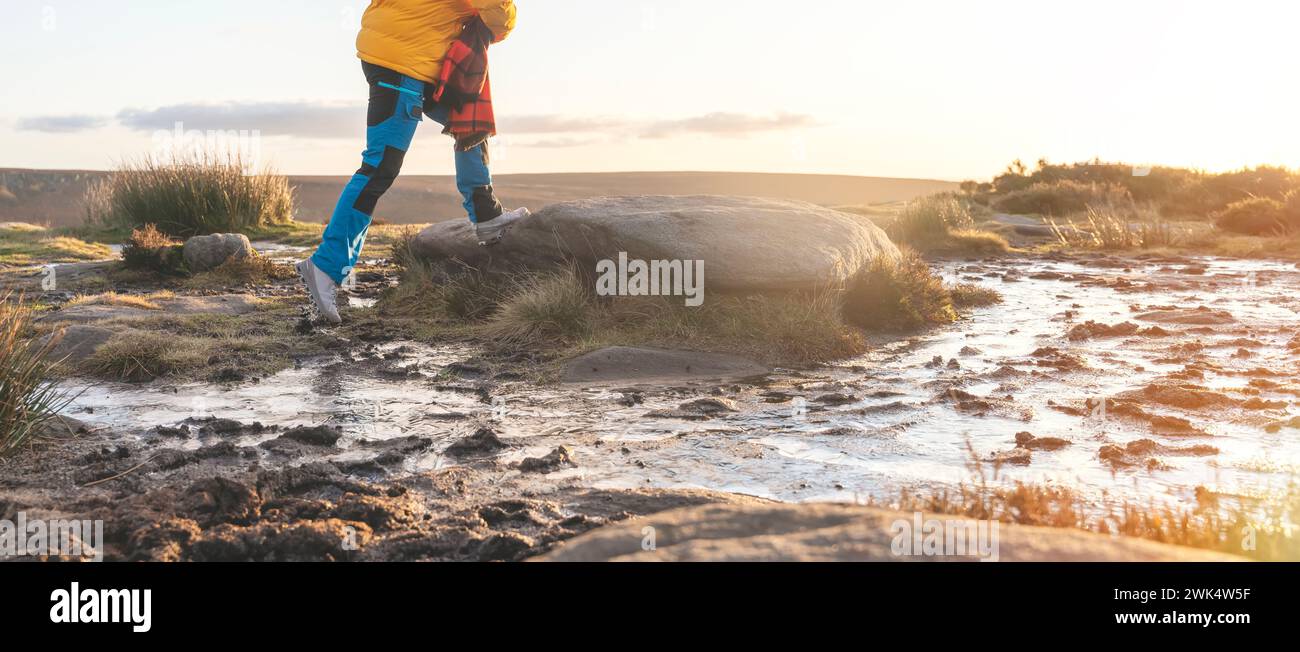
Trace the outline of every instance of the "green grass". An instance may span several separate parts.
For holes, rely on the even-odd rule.
[[[72,396],[62,391],[52,376],[56,362],[49,358],[62,337],[62,332],[56,332],[43,343],[31,338],[32,308],[20,297],[6,294],[0,297],[0,457],[7,456],[18,450],[34,436],[72,400]]]
[[[573,268],[564,268],[552,273],[515,277],[507,281],[502,298],[483,328],[484,334],[491,340],[506,344],[527,346],[549,341],[569,341],[586,336],[593,328],[599,312],[593,292]]]
[[[292,223],[294,210],[294,195],[286,177],[267,171],[254,175],[245,174],[245,163],[239,156],[204,153],[162,160],[150,157],[124,164],[100,184],[92,186],[85,201],[89,223],[120,228],[136,228],[151,223],[168,236],[183,237],[216,233],[244,233],[258,228]]]
[[[0,266],[26,267],[57,263],[69,263],[111,259],[114,255],[107,245],[96,242],[90,242],[59,232],[35,225],[14,223],[0,225]]]
[[[96,377],[114,381],[137,383],[150,381],[165,375],[199,367],[203,364],[203,350],[185,346],[184,340],[155,333],[126,332],[118,334],[96,350],[94,354],[82,363],[82,370]]]

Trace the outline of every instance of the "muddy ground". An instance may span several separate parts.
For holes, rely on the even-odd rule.
[[[948,328],[914,337],[883,338],[862,358],[811,369],[779,369],[724,381],[690,378],[621,382],[600,370],[599,383],[535,383],[521,370],[538,362],[495,359],[470,343],[422,346],[378,326],[346,337],[314,327],[296,337],[329,339],[330,347],[307,347],[290,368],[263,377],[162,380],[141,384],[72,380],[83,391],[62,423],[32,449],[0,464],[0,516],[104,519],[107,559],[124,560],[520,560],[545,553],[561,542],[604,525],[680,507],[755,500],[863,502],[909,488],[944,488],[970,481],[972,456],[999,482],[1057,482],[1077,490],[1101,511],[1124,501],[1196,507],[1224,500],[1248,503],[1293,482],[1300,459],[1299,370],[1300,271],[1290,264],[1159,256],[1064,256],[940,261],[945,276],[998,289],[1006,300]],[[367,278],[352,305],[360,320],[391,278],[382,272]],[[250,291],[263,298],[298,296],[291,282]],[[110,328],[118,321],[88,318],[80,324]]]

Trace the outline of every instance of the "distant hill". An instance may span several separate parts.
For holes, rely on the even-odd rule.
[[[724,194],[796,199],[829,206],[875,204],[909,200],[924,195],[957,189],[957,183],[943,181],[826,175],[689,172],[640,172],[632,173],[578,173],[498,175],[494,180],[500,199],[511,207],[523,205],[536,209],[552,203],[597,196],[644,194]],[[88,184],[106,173],[90,171],[59,171],[0,169],[0,221],[23,221],[63,226],[79,224],[83,218],[81,199]],[[451,176],[412,176],[401,177],[381,202],[376,217],[388,223],[424,223],[463,218],[460,199]],[[289,176],[297,190],[300,221],[326,222],[348,177]]]

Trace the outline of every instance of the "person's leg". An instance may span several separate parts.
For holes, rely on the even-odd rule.
[[[338,284],[342,284],[359,258],[377,202],[397,178],[420,121],[425,83],[380,67],[364,64],[367,79],[370,85],[370,96],[367,121],[367,144],[361,167],[344,189],[324,234],[322,243],[311,259],[313,264]]]
[[[457,187],[463,198],[463,205],[467,212],[471,222],[476,224],[488,222],[500,216],[504,212],[501,204],[495,197],[489,165],[487,141],[465,151],[456,148],[455,160]]]
[[[490,221],[498,217],[504,212],[500,203],[495,197],[489,165],[488,146],[486,140],[464,151],[458,144],[454,145],[457,188],[463,199],[463,206],[471,222],[477,224]],[[428,114],[431,119],[445,126],[449,119],[449,111],[446,106],[436,105]]]

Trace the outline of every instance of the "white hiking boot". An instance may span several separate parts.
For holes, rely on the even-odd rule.
[[[531,215],[528,208],[519,208],[503,214],[487,222],[475,225],[475,234],[481,246],[489,247],[499,243],[506,235],[515,223]]]
[[[340,324],[342,320],[337,307],[337,293],[338,285],[325,273],[315,266],[310,258],[296,264],[295,268],[302,279],[307,289],[313,305],[320,316],[332,324]]]

